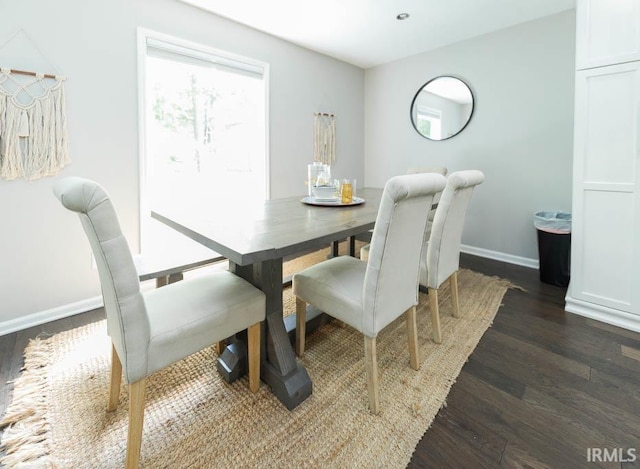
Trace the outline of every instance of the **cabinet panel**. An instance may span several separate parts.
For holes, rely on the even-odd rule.
[[[576,46],[576,69],[584,69],[631,61],[640,59],[640,2],[636,0],[578,0],[576,14],[577,41]]]
[[[579,72],[578,77],[577,92],[581,94],[586,120],[584,124],[584,170],[583,181],[617,183],[634,183],[634,177],[637,151],[636,144],[636,131],[638,127],[637,106],[638,101],[637,97],[640,84],[640,71],[637,64],[627,64],[620,66],[607,67]]]
[[[578,256],[581,260],[581,267],[577,272],[574,296],[625,311],[631,312],[633,293],[632,283],[634,262],[635,242],[634,224],[629,222],[634,219],[634,194],[626,192],[584,191],[582,213],[575,222],[581,224],[577,227],[581,233]]]
[[[639,159],[638,138],[640,131],[640,61],[576,72],[576,88],[574,148],[574,187],[572,240],[571,297],[631,313],[637,313],[637,301],[632,285],[638,275],[634,270],[634,265],[639,265],[640,243],[635,242],[640,236],[640,214],[637,208]]]

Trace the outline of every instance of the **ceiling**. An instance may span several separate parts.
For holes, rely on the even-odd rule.
[[[575,8],[575,0],[320,0],[316,1],[296,0],[180,0],[203,9],[307,48],[336,58],[363,68],[369,68],[511,26],[570,9]],[[402,22],[395,18],[400,13],[409,13],[410,17]]]

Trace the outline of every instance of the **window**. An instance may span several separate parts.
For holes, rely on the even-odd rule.
[[[142,31],[140,40],[142,101],[140,113],[143,117],[141,150],[142,158],[142,242],[143,250],[150,241],[146,235],[145,221],[152,210],[160,210],[169,204],[174,209],[189,210],[190,201],[222,198],[232,190],[244,197],[261,200],[267,198],[266,89],[267,65],[262,63]]]
[[[417,129],[421,134],[433,139],[441,140],[442,114],[440,110],[422,106],[418,106],[416,123]]]

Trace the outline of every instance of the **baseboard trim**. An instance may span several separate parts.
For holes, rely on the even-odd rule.
[[[574,298],[567,293],[566,299],[565,310],[569,312],[605,323],[640,333],[640,316],[605,306],[599,305]]]
[[[50,309],[7,321],[0,322],[0,336],[43,324],[49,322],[92,310],[103,306],[102,296],[98,296],[92,298]],[[461,245],[461,252],[469,254],[535,269],[539,268],[539,262],[535,259],[526,258],[466,245]]]
[[[26,329],[31,327],[40,325],[49,322],[89,311],[103,306],[103,301],[102,296],[97,296],[92,298],[31,314],[18,318],[2,322],[0,322],[0,336]]]
[[[511,264],[513,264],[535,269],[539,269],[539,261],[536,259],[527,258],[481,248],[465,245],[461,245],[461,252],[477,256],[496,260]]]

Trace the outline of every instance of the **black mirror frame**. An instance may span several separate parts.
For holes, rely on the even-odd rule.
[[[459,134],[467,127],[473,116],[475,109],[475,96],[470,86],[462,79],[456,76],[450,75],[440,75],[429,80],[418,89],[412,100],[409,111],[410,113],[410,119],[413,127],[420,136],[431,141],[442,141],[450,139]],[[426,136],[419,131],[413,117],[413,110],[415,102],[421,92],[427,85],[440,78],[452,78],[457,80],[464,84],[470,92],[472,100],[472,105],[471,112],[465,124],[455,133],[445,138],[439,139],[434,139]]]

